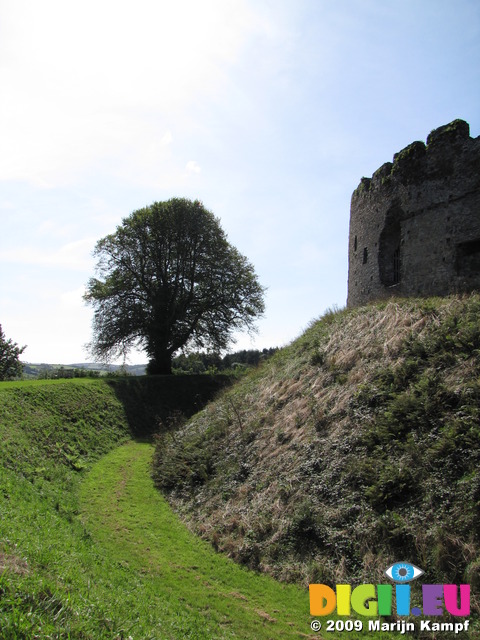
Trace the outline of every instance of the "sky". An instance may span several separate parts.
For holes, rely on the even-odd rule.
[[[259,321],[257,335],[240,334],[231,349],[260,349],[288,344],[328,308],[345,306],[347,293],[347,252],[350,199],[362,176],[368,176],[414,140],[425,140],[430,131],[459,117],[470,123],[470,136],[480,136],[480,2],[476,0],[179,0],[0,0],[0,322],[7,338],[27,347],[22,357],[25,362],[78,363],[91,360],[84,346],[91,340],[92,309],[82,299],[88,279],[95,275],[94,245],[137,208],[174,197],[198,199],[217,216],[230,241],[253,264],[261,284],[267,288],[265,316]],[[132,351],[129,363],[146,363],[146,354]]]

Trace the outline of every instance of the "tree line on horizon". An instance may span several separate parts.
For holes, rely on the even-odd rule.
[[[278,347],[271,348],[240,350],[222,355],[214,353],[195,352],[176,356],[172,361],[172,371],[174,375],[193,374],[240,373],[258,365],[269,358],[278,351]],[[36,364],[21,362],[16,355],[15,366],[4,367],[1,369],[0,380],[29,379],[49,380],[53,379],[98,378],[105,376],[139,376],[145,374],[146,365],[109,365],[108,369],[102,369],[100,364],[97,368],[90,363],[83,365],[57,365],[44,363]],[[5,339],[0,327],[0,364],[6,357],[5,351],[6,347],[19,349],[17,345]]]
[[[263,361],[271,357],[278,350],[277,346],[260,350],[255,349],[249,350],[241,350],[227,354],[223,356],[216,353],[206,353],[198,352],[187,354],[181,354],[172,359],[172,370],[174,374],[189,373],[213,373],[229,371],[237,371],[257,366]]]

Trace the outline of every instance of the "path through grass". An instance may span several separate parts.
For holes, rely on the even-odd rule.
[[[252,573],[213,551],[209,545],[192,535],[173,513],[161,494],[154,488],[150,475],[151,445],[132,442],[117,449],[100,460],[93,468],[82,485],[81,496],[83,519],[99,550],[117,567],[123,567],[125,574],[125,590],[135,604],[137,619],[123,622],[133,638],[226,638],[259,639],[311,637],[308,591],[292,585],[282,585],[267,577]]]

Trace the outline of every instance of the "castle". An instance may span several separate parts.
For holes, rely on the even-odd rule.
[[[358,306],[374,300],[396,296],[427,296],[480,290],[480,136],[471,139],[468,122],[456,120],[431,132],[426,142],[414,142],[394,156],[393,163],[387,162],[375,172],[371,178],[363,178],[352,195],[349,240],[348,306]]]

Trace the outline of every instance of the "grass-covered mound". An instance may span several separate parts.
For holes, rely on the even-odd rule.
[[[346,583],[384,581],[383,571],[394,561],[409,560],[424,570],[429,583],[471,583],[474,598],[480,587],[480,296],[398,301],[324,315],[293,343],[225,393],[174,434],[158,438],[155,460],[155,480],[194,530],[239,561],[285,580],[304,582]]]

